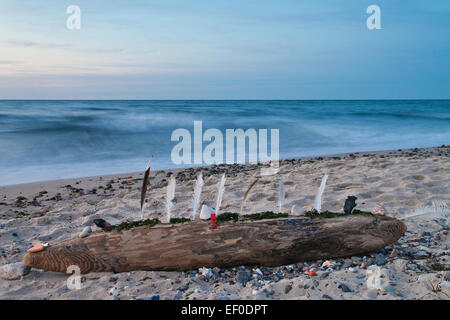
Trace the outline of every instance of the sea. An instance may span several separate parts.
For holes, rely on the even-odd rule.
[[[172,150],[177,143],[171,140],[172,133],[179,128],[186,129],[194,135],[194,121],[202,121],[203,132],[210,128],[219,129],[225,135],[226,129],[279,129],[279,158],[286,158],[331,155],[348,152],[387,150],[405,148],[438,146],[450,143],[450,100],[322,100],[217,100],[173,100],[156,101],[124,100],[103,101],[97,100],[0,100],[0,186],[51,180],[143,171],[152,155],[152,170],[182,167],[187,165],[175,164],[171,156]]]

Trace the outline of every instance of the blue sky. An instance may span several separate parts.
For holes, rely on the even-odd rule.
[[[374,0],[318,1],[286,0],[272,1],[260,0],[133,0],[100,1],[86,0],[46,0],[26,1],[2,0],[0,4],[0,99],[16,98],[21,99],[353,99],[450,98],[450,0]],[[368,30],[366,26],[366,9],[371,3],[381,7],[381,30]],[[81,30],[66,29],[66,8],[73,3],[81,8]]]

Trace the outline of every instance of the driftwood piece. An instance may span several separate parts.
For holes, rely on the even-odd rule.
[[[312,219],[301,217],[241,222],[222,222],[213,231],[211,221],[199,221],[170,225],[158,225],[154,227],[137,227],[129,230],[94,233],[86,238],[74,238],[52,245],[40,252],[25,254],[24,265],[49,271],[66,272],[68,266],[77,265],[82,273],[97,272],[123,272],[137,270],[187,270],[202,267],[227,267],[245,265],[279,266],[298,262],[329,258],[335,258],[356,255],[378,250],[398,240],[407,231],[404,223],[396,219],[384,216],[351,215],[336,218]]]

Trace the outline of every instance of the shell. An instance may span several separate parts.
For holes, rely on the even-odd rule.
[[[385,215],[387,214],[387,210],[382,206],[381,205],[377,205],[372,211],[373,214],[378,215]]]
[[[26,252],[31,253],[33,253],[43,251],[45,248],[44,244],[40,243],[39,243],[35,245]]]

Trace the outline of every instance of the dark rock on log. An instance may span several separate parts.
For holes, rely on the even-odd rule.
[[[346,200],[345,201],[344,207],[344,211],[346,214],[350,214],[352,211],[354,207],[356,207],[357,204],[356,203],[357,197],[353,196],[348,196]]]

